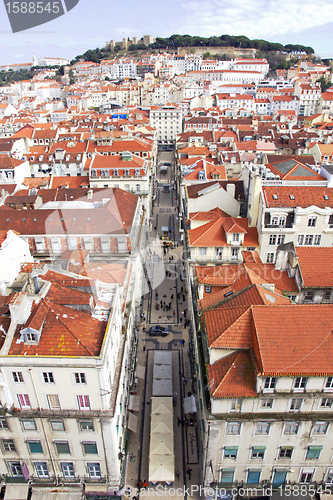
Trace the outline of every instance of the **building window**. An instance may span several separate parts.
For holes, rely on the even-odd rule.
[[[212,286],[210,285],[205,285],[205,293],[211,293],[212,290]]]
[[[312,245],[313,239],[313,235],[305,235],[304,245]]]
[[[89,410],[90,408],[90,400],[88,395],[79,395],[77,396],[78,400],[79,409],[84,410]]]
[[[266,262],[269,263],[274,263],[274,261],[275,253],[267,253]]]
[[[324,300],[330,300],[331,296],[331,291],[329,290],[327,291],[325,291],[323,297]]]
[[[284,430],[284,434],[287,435],[296,435],[298,431],[299,425],[297,422],[287,422],[285,425]]]
[[[320,403],[320,407],[323,408],[331,408],[333,403],[333,398],[322,398]]]
[[[276,225],[277,227],[278,223],[278,217],[272,217],[271,223],[273,224],[271,225]]]
[[[265,452],[266,448],[264,447],[256,446],[258,447],[252,447],[251,454],[251,459],[258,459],[256,458],[264,459]]]
[[[34,419],[22,419],[21,422],[22,426],[24,430],[37,430],[37,428],[36,423]]]
[[[233,481],[235,470],[233,469],[221,469],[220,474],[220,482],[223,483],[233,483]]]
[[[8,465],[12,477],[23,477],[22,467],[21,466],[20,462],[9,462]]]
[[[270,424],[271,423],[265,422],[259,422],[256,424],[255,433],[256,434],[267,435],[269,434]]]
[[[55,431],[65,431],[65,428],[64,421],[60,419],[53,419],[55,420],[50,420],[50,425],[52,430]]]
[[[328,377],[326,381],[324,390],[328,391],[333,390],[333,376],[329,376],[331,377]]]
[[[333,484],[333,469],[329,469],[327,473],[326,480],[325,479],[325,484]]]
[[[43,453],[43,451],[41,443],[39,440],[30,440],[26,442],[29,449],[30,453]]]
[[[232,253],[231,255],[232,259],[238,259],[239,253],[239,248],[232,248]]]
[[[87,464],[89,476],[92,480],[94,478],[97,479],[101,479],[101,471],[100,464],[98,463],[89,463]]]
[[[48,395],[47,394],[47,398],[49,406],[51,410],[56,410],[60,409],[60,403],[58,395],[52,394]]]
[[[280,217],[279,222],[279,227],[285,227],[286,221],[286,217]]]
[[[54,383],[54,379],[53,374],[52,372],[43,372],[43,379],[45,383]]]
[[[308,301],[312,301],[314,296],[314,292],[312,291],[307,291],[305,294],[305,295],[304,299]]]
[[[86,384],[86,378],[85,373],[74,373],[75,379],[75,383],[78,384]]]
[[[92,420],[81,420],[80,419],[79,424],[80,431],[94,431],[94,427],[93,422]]]
[[[46,462],[37,462],[33,465],[35,465],[36,473],[39,478],[49,478],[49,474]]]
[[[264,392],[272,392],[275,390],[276,384],[276,377],[265,377],[264,384]]]
[[[54,444],[56,448],[58,454],[70,454],[70,450],[68,441],[55,441]]]
[[[269,235],[269,240],[268,244],[271,245],[276,245],[276,235]]]
[[[230,446],[232,447],[225,447],[224,450],[224,457],[225,459],[228,458],[236,459],[237,457],[238,447],[234,447]]]
[[[10,452],[14,452],[16,453],[17,451],[15,447],[14,441],[11,439],[1,439],[1,445],[3,453]]]
[[[327,433],[328,427],[328,422],[316,422],[313,427],[312,430],[312,434],[320,435],[324,435]]]
[[[277,240],[277,245],[281,245],[284,244],[285,239],[285,235],[278,235]]]
[[[22,409],[26,409],[31,408],[30,400],[28,394],[17,394],[17,396],[20,406]]]
[[[297,244],[298,246],[302,246],[304,242],[304,235],[298,235],[297,238]]]
[[[316,226],[316,222],[317,218],[316,216],[310,216],[308,219],[308,227],[314,227]]]
[[[24,383],[23,375],[22,372],[12,372],[12,374],[14,382],[19,383]]]
[[[314,245],[320,245],[321,239],[321,235],[314,235]]]
[[[322,451],[322,446],[309,446],[307,449],[306,459],[318,459],[320,455],[321,449]]]
[[[247,484],[259,484],[261,471],[259,470],[248,470],[247,475]]]
[[[70,478],[75,478],[74,468],[73,463],[69,462],[63,462],[62,464],[61,462],[61,467],[63,475],[63,476],[65,479]]]
[[[241,399],[234,399],[236,400],[232,400],[231,405],[231,411],[241,411],[242,404],[243,400]]]
[[[308,378],[306,377],[302,377],[296,377],[294,384],[294,392],[303,392],[305,389],[307,384]]]
[[[239,242],[240,238],[240,234],[238,233],[233,233],[232,236],[232,241],[235,242]]]
[[[278,458],[281,459],[285,458],[290,459],[292,458],[293,448],[291,447],[280,447],[279,452]]]
[[[291,400],[290,407],[290,411],[300,411],[302,405],[302,401],[304,401],[300,398],[295,398]]]
[[[260,408],[265,408],[263,409],[269,408],[270,410],[273,406],[273,401],[275,401],[271,398],[266,398],[268,399],[262,399],[260,402]]]
[[[9,429],[7,421],[8,420],[4,417],[0,417],[0,429]]]
[[[202,256],[206,256],[207,248],[203,247],[200,247],[199,250],[199,255]]]
[[[82,442],[84,453],[85,454],[98,454],[96,442]]]
[[[227,425],[226,430],[226,434],[239,435],[240,433],[241,428],[241,424],[238,422],[228,422]]]

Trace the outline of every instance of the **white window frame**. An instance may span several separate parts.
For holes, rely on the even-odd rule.
[[[65,479],[74,478],[75,478],[75,475],[74,466],[73,462],[61,462],[61,467],[63,476]]]
[[[85,372],[74,372],[74,378],[75,384],[87,384],[86,376]]]
[[[226,432],[225,430],[226,435],[240,435],[241,433],[241,423],[239,422],[227,422],[226,425]]]
[[[17,394],[17,398],[21,409],[31,409],[31,404],[30,399],[28,394]]]
[[[273,393],[275,390],[276,389],[277,377],[265,377],[264,381],[263,392],[268,393]],[[264,387],[267,385],[269,387]]]
[[[296,392],[304,392],[306,388],[308,381],[308,377],[304,376],[297,376],[296,378],[295,376],[293,391]]]
[[[298,433],[299,427],[299,423],[297,422],[285,422],[283,432],[284,435],[297,435]],[[285,432],[288,430],[293,431],[295,430],[297,432]]]
[[[40,478],[50,478],[46,462],[35,462],[34,464],[37,476]]]
[[[87,411],[91,409],[90,406],[90,399],[89,395],[77,395],[77,398],[79,409]]]
[[[254,434],[257,435],[269,435],[270,429],[270,422],[257,422],[255,426],[255,429]]]

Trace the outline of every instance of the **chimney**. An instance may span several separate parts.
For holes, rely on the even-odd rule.
[[[12,298],[9,303],[9,307],[11,318],[11,320],[19,324],[23,324],[26,320],[30,312],[29,303],[28,297],[24,291],[20,293],[16,293]]]

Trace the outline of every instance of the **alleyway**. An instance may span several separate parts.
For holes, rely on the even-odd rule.
[[[183,247],[180,241],[178,204],[174,179],[174,152],[161,152],[158,158],[159,163],[168,162],[172,163],[166,174],[162,174],[158,168],[156,195],[153,207],[149,247],[146,256],[147,272],[152,285],[152,291],[143,295],[142,308],[144,318],[141,323],[137,360],[137,375],[145,367],[144,379],[137,376],[136,394],[140,399],[140,411],[135,413],[138,417],[138,433],[130,432],[127,460],[127,472],[126,483],[132,490],[126,497],[134,497],[139,478],[148,481],[150,414],[154,350],[165,349],[173,352],[173,390],[177,397],[177,401],[174,407],[174,437],[175,471],[179,471],[179,476],[169,488],[163,482],[163,492],[148,484],[148,490],[141,493],[141,497],[157,497],[161,499],[177,496],[179,498],[199,498],[196,488],[200,483],[199,462],[196,426],[183,422],[184,416],[183,399],[192,393],[192,383],[188,349],[189,343],[188,333],[189,315],[187,282],[183,262]],[[150,337],[147,333],[151,325],[159,325],[168,328],[170,333],[165,337],[157,336]],[[167,235],[172,240],[172,246],[164,250],[159,237]],[[165,192],[169,188],[163,189],[165,184],[170,184],[170,192]],[[188,468],[192,469],[190,481],[187,472]]]

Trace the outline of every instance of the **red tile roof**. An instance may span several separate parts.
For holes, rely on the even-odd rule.
[[[309,247],[310,248],[302,247],[297,247],[297,255],[299,259],[299,264],[301,271],[304,286],[311,288],[320,288],[324,287],[333,288],[333,247],[321,247],[317,248]]]
[[[42,322],[41,326],[42,328],[38,344],[29,344],[21,341],[21,332],[22,325],[18,327],[14,335],[13,341],[9,350],[9,355],[16,356],[26,355],[27,357],[36,355],[41,356],[62,357],[99,356],[106,328],[107,322],[98,320],[93,318],[87,313],[70,308],[57,305],[46,299],[45,299],[35,306],[28,321],[23,328],[27,327],[30,323],[37,326]]]
[[[333,347],[333,304],[303,305],[253,306],[252,310],[257,348],[256,352],[262,375],[267,376],[291,376],[300,375],[323,376],[333,374],[333,358],[331,354]]]
[[[311,206],[315,206],[319,208],[323,208],[328,207],[333,208],[333,190],[327,187],[307,186],[263,186],[262,188],[265,204],[267,208],[284,207],[288,207],[293,208],[298,207],[305,208]],[[294,199],[290,199],[290,195],[294,195]],[[324,199],[324,195],[328,196],[328,200]],[[273,195],[278,197],[277,199],[273,199]]]
[[[210,364],[207,365],[210,391],[213,398],[237,398],[256,397],[256,381],[255,370],[249,353],[244,351],[237,351],[223,358],[212,365]]]

